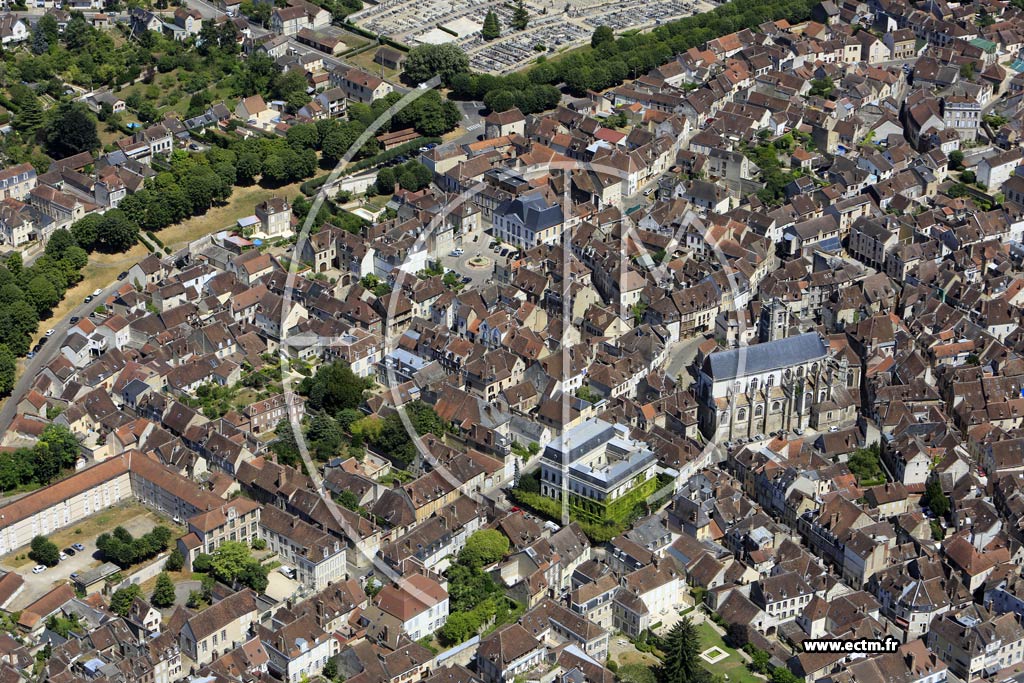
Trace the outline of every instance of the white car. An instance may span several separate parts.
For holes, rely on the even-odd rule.
[[[458,249],[455,249],[450,252],[450,256],[455,257],[456,257],[460,256],[464,254],[464,250],[460,248],[456,248]]]
[[[68,555],[64,552],[62,550],[59,554],[59,560],[62,561],[68,559]]]
[[[32,570],[33,575],[34,574],[39,574],[45,571],[46,567],[43,565],[36,565]]]
[[[52,336],[55,332],[55,330],[51,328],[52,329],[48,329],[45,333],[45,336],[48,337]]]
[[[103,291],[102,288],[97,288],[92,294],[93,297],[97,297],[101,295]]]

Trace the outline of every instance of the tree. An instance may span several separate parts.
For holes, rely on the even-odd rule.
[[[975,172],[970,170],[963,170],[960,175],[960,181],[967,184],[975,183],[977,179]]]
[[[591,47],[595,49],[603,45],[614,42],[614,32],[609,26],[601,25],[594,30],[591,40]]]
[[[483,529],[475,532],[467,539],[466,544],[460,552],[458,557],[458,561],[468,566],[477,568],[491,564],[503,558],[508,551],[510,545],[509,540],[502,532],[492,529]]]
[[[749,641],[749,633],[748,624],[736,622],[729,625],[727,632],[726,639],[731,646],[737,649],[742,649]]]
[[[342,410],[358,408],[368,387],[368,381],[354,374],[348,363],[342,360],[337,360],[332,363],[320,367],[313,378],[307,378],[300,386],[300,392],[308,396],[310,405],[313,410],[323,410],[334,416]]]
[[[652,669],[644,664],[638,663],[626,664],[619,667],[616,677],[621,683],[656,683],[656,678]]]
[[[663,640],[662,648],[665,656],[656,673],[658,683],[710,683],[710,673],[700,665],[701,639],[696,627],[689,617],[684,617],[672,627],[669,633]]]
[[[122,617],[126,617],[129,613],[133,602],[137,597],[142,597],[142,592],[141,587],[137,584],[130,584],[130,585],[116,591],[112,595],[110,601],[110,609],[115,613]]]
[[[102,221],[103,217],[96,213],[90,214],[75,222],[71,227],[71,233],[78,245],[87,251],[92,251],[95,247],[96,242],[98,238],[98,228]]]
[[[527,28],[529,20],[529,15],[524,5],[523,0],[517,0],[515,9],[513,11],[512,26],[514,30],[521,31]]]
[[[294,465],[299,463],[301,455],[289,418],[282,418],[276,426],[275,431],[276,438],[270,444],[270,449],[277,457],[278,463],[284,465]]]
[[[485,16],[482,31],[482,38],[486,41],[493,40],[501,36],[500,22],[497,15],[493,10],[489,10]]]
[[[819,96],[827,98],[831,95],[834,90],[834,82],[830,77],[826,76],[827,77],[814,79],[810,82],[812,86],[809,92],[809,95],[814,96]]]
[[[951,169],[956,170],[963,166],[964,157],[964,153],[959,150],[955,150],[949,153],[949,164]]]
[[[47,151],[54,158],[62,158],[100,147],[100,142],[96,128],[96,122],[91,113],[83,103],[70,101],[61,104],[55,109],[46,126],[45,138]]]
[[[13,127],[20,132],[31,135],[43,125],[45,119],[43,108],[36,94],[31,88],[19,83],[10,88],[11,101],[15,109],[15,115],[12,122]]]
[[[120,209],[112,209],[104,214],[97,226],[97,247],[102,251],[109,253],[116,253],[126,251],[136,244],[139,238],[140,230],[138,224],[128,218],[125,212]]]
[[[177,572],[182,570],[184,565],[184,558],[181,552],[176,548],[172,550],[167,559],[164,566],[165,571],[170,571]]]
[[[4,396],[9,395],[15,386],[16,372],[16,357],[6,344],[0,344],[0,396]]]
[[[27,283],[26,290],[26,294],[35,307],[39,317],[46,317],[54,306],[61,301],[61,293],[59,293],[51,280],[41,274],[34,277]]]
[[[415,84],[423,83],[437,74],[446,85],[455,75],[469,70],[469,59],[460,47],[451,43],[439,45],[429,44],[418,46],[410,51],[405,63],[405,76]]]
[[[951,508],[950,499],[943,491],[938,477],[932,476],[928,480],[923,501],[937,517],[943,517],[947,515]]]
[[[52,542],[44,536],[39,535],[34,537],[31,542],[29,556],[34,561],[42,565],[50,567],[56,566],[59,562],[59,548]]]
[[[337,664],[333,658],[329,658],[322,669],[321,675],[331,681],[335,681],[339,675]]]
[[[161,572],[158,576],[151,598],[152,604],[159,608],[167,608],[173,606],[176,599],[174,583],[166,572]]]
[[[321,460],[328,460],[338,453],[341,443],[341,433],[336,422],[331,416],[324,413],[318,413],[311,420],[307,435],[315,452],[316,457]]]
[[[775,667],[771,673],[770,679],[771,683],[799,683],[801,679],[791,672],[788,668],[782,667]]]
[[[471,612],[456,612],[449,615],[445,623],[438,632],[438,636],[442,644],[450,646],[458,644],[463,642],[475,635],[480,626],[479,622]]]

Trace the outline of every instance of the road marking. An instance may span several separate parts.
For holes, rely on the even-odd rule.
[[[480,128],[484,124],[480,123],[478,123],[467,127],[466,130],[468,131],[472,131]]]

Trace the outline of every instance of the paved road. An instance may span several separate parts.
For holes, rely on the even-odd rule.
[[[34,358],[21,360],[22,374],[13,391],[0,409],[0,432],[7,430],[16,413],[17,406],[25,395],[41,370],[56,357],[70,327],[70,317],[86,317],[98,305],[96,299],[88,304],[83,303],[73,309],[67,318],[57,321],[52,320],[41,323],[41,327],[52,326],[55,332]],[[104,290],[98,301],[111,294],[120,283],[115,281]]]
[[[699,336],[682,340],[674,344],[667,354],[667,361],[664,366],[666,373],[669,377],[676,378],[681,375],[681,383],[680,388],[685,389],[692,383],[693,379],[686,368],[695,358],[699,345],[705,341],[704,336]]]

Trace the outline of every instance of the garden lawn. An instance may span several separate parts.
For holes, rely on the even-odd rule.
[[[373,60],[377,50],[376,45],[357,54],[344,57],[344,61],[362,69],[375,76],[381,77],[386,81],[393,83],[397,83],[399,79],[399,71],[392,69],[384,68]],[[348,45],[348,35],[344,39]]]
[[[729,654],[728,658],[724,659],[713,665],[700,658],[700,664],[714,674],[728,674],[730,683],[764,683],[764,679],[758,677],[747,669],[743,657],[734,649],[726,645],[722,638],[712,627],[709,623],[705,622],[696,625],[701,640],[700,645],[700,651],[703,652],[709,648],[716,646]]]

